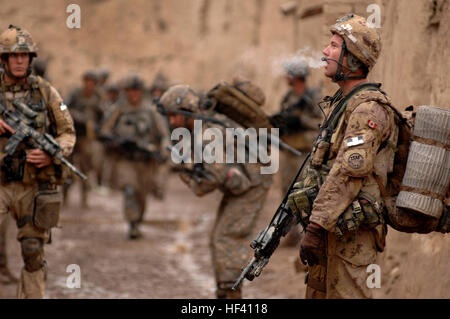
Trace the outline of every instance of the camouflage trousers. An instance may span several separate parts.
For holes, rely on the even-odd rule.
[[[156,188],[155,178],[157,165],[155,161],[133,161],[125,159],[119,159],[116,164],[116,170],[118,187],[124,191],[124,216],[128,222],[141,222],[145,213],[146,201],[146,196]]]
[[[254,231],[257,220],[267,196],[268,190],[262,186],[258,186],[253,188],[239,196],[225,195],[221,201],[213,229],[210,238],[210,245],[212,256],[212,261],[217,284],[225,289],[230,289],[241,273],[241,268],[250,260],[252,251],[249,245],[251,241],[255,236]]]
[[[20,280],[17,295],[18,298],[43,298],[45,294],[46,280],[46,266],[43,245],[49,241],[49,231],[36,228],[32,223],[31,218],[34,207],[35,196],[38,191],[38,185],[26,185],[16,182],[12,182],[4,185],[0,185],[0,223],[4,223],[4,219],[8,218],[8,212],[18,224],[18,229],[17,240],[21,242],[22,252],[22,256],[25,264],[21,271]]]
[[[359,299],[372,298],[372,289],[367,286],[367,280],[368,276],[367,269],[368,265],[377,263],[377,252],[385,248],[383,247],[377,247],[377,235],[375,230],[365,230],[359,229],[356,234],[346,233],[343,239],[339,239],[334,233],[329,232],[325,242],[319,250],[322,257],[319,261],[318,265],[308,267],[306,298],[309,299],[326,298],[331,299]]]

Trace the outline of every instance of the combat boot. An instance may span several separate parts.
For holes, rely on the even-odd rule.
[[[136,222],[130,222],[129,227],[129,229],[128,238],[133,240],[138,239],[142,237],[142,234],[140,230],[139,231],[138,223]]]

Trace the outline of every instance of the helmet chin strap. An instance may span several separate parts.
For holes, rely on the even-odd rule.
[[[24,76],[18,77],[11,73],[9,63],[9,59],[7,56],[6,63],[4,69],[4,71],[8,76],[9,77],[17,81],[19,81],[23,79],[28,77],[32,72],[32,62],[33,56],[30,54],[29,66],[27,68],[26,73]]]
[[[339,61],[335,60],[336,59],[326,58],[324,57],[320,60],[325,61],[329,60],[334,62],[337,63],[338,67],[337,68],[336,73],[333,77],[332,81],[335,82],[345,81],[349,79],[360,79],[365,78],[365,75],[351,76],[347,75],[355,71],[353,71],[353,70],[343,64],[343,59],[347,50],[347,46],[346,48],[345,40],[342,45],[342,49],[340,54]],[[342,70],[342,68],[344,68],[348,70],[348,72],[344,74]]]

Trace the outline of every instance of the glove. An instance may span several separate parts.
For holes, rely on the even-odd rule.
[[[311,266],[318,264],[319,260],[319,249],[326,236],[326,230],[317,224],[310,222],[306,229],[306,233],[302,240],[300,244],[300,258],[303,264]]]

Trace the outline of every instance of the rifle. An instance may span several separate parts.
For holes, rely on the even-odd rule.
[[[133,160],[137,158],[143,160],[147,160],[154,159],[160,163],[164,162],[164,159],[160,152],[151,150],[141,145],[136,141],[128,137],[121,137],[109,135],[98,135],[98,140],[119,150],[124,152],[125,156]]]
[[[157,110],[163,115],[167,117],[168,113],[179,114],[192,118],[196,119],[203,120],[216,124],[220,125],[226,128],[229,127],[226,123],[220,120],[200,114],[197,114],[192,112],[180,110],[172,110],[169,112],[166,111],[161,103],[157,103]],[[269,133],[267,137],[269,141],[273,142],[277,142],[280,147],[292,153],[297,156],[301,157],[302,153],[298,151],[289,145],[280,140],[278,137]],[[246,141],[247,150],[249,148]]]
[[[213,180],[213,177],[206,173],[204,169],[203,168],[203,164],[201,163],[195,163],[192,170],[185,168],[182,171],[188,174],[194,179],[196,183],[201,183],[203,180],[205,178],[209,180]],[[167,149],[170,151],[172,155],[178,158],[180,162],[185,162],[187,158],[185,157],[187,156],[181,156],[176,148],[170,145],[167,145]]]
[[[279,244],[281,237],[283,237],[290,231],[294,220],[296,224],[303,221],[298,216],[293,214],[287,202],[294,185],[301,173],[311,154],[311,152],[307,154],[307,155],[299,169],[291,184],[268,226],[256,236],[256,238],[250,243],[250,247],[254,250],[254,256],[244,269],[232,288],[232,290],[236,290],[245,277],[250,281],[259,276]]]
[[[0,115],[2,115],[3,119],[15,132],[9,139],[4,148],[3,152],[12,157],[21,142],[24,142],[31,147],[37,148],[42,150],[49,154],[53,158],[57,159],[84,180],[88,178],[65,158],[61,154],[62,149],[58,142],[51,135],[47,133],[42,134],[34,129],[32,126],[37,113],[32,110],[25,104],[16,100],[13,103],[17,110],[9,110],[0,102]]]

